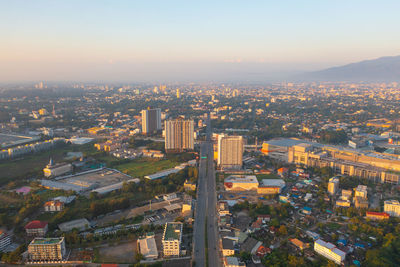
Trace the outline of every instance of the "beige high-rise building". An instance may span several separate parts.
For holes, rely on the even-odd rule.
[[[339,179],[338,177],[334,177],[329,179],[328,187],[328,191],[330,195],[335,195],[339,188]]]
[[[194,150],[194,120],[175,119],[177,120],[169,120],[165,121],[165,146],[166,152],[181,152],[187,150]]]
[[[64,237],[59,238],[36,238],[29,244],[28,249],[28,256],[30,261],[61,261],[65,259],[66,253],[66,249],[65,244]]]
[[[142,132],[143,134],[147,134],[155,132],[162,129],[161,124],[161,111],[160,107],[155,109],[151,109],[143,110],[141,111],[142,121]]]
[[[243,162],[243,136],[234,136],[218,135],[218,165],[223,169],[241,169]]]

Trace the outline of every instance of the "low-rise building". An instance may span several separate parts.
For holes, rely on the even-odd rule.
[[[34,236],[41,237],[45,236],[48,230],[48,223],[43,221],[35,220],[30,222],[25,226],[25,230],[28,236]]]
[[[223,238],[221,243],[222,247],[222,253],[224,257],[231,256],[233,256],[235,254],[234,245],[234,241],[230,239],[226,238]]]
[[[183,224],[178,222],[171,222],[165,224],[164,231],[162,239],[163,251],[163,255],[167,257],[174,256],[180,256],[180,251],[182,239],[182,234]]]
[[[314,242],[314,251],[323,256],[333,261],[337,264],[341,265],[344,260],[345,260],[346,254],[345,252],[339,249],[334,245],[332,243],[326,242],[320,239],[319,239]]]
[[[399,217],[400,217],[400,202],[397,200],[386,200],[384,203],[384,211],[388,213],[390,216]]]
[[[185,180],[184,185],[184,189],[187,191],[195,191],[196,189],[196,184],[194,183],[189,182],[191,181]]]
[[[64,232],[68,232],[73,230],[74,229],[81,231],[88,229],[90,226],[90,224],[88,220],[84,218],[80,219],[78,219],[62,223],[58,225],[59,229]]]
[[[158,258],[158,252],[154,236],[154,234],[152,235],[147,235],[146,237],[142,238],[140,238],[137,240],[138,250],[143,256],[146,260],[154,260]]]
[[[366,217],[367,219],[376,220],[380,220],[389,219],[390,217],[390,215],[388,213],[384,212],[377,212],[367,211],[366,213]]]
[[[240,267],[245,266],[245,264],[240,262],[238,258],[236,257],[224,257],[224,267]]]
[[[47,212],[51,212],[62,211],[64,208],[64,202],[58,201],[60,200],[53,200],[51,201],[47,201],[44,205],[44,210]]]
[[[358,196],[357,195],[354,199],[354,203],[356,208],[362,208],[367,209],[369,205],[368,200],[365,198]]]
[[[0,231],[0,252],[3,252],[5,248],[11,244],[11,239],[9,235],[5,232],[1,230]]]
[[[28,246],[28,257],[30,261],[35,262],[44,262],[44,261],[48,262],[61,261],[65,259],[66,254],[66,250],[64,236],[59,238],[35,238]]]
[[[73,169],[72,164],[68,163],[59,163],[55,164],[51,158],[50,161],[48,165],[43,169],[44,175],[46,177],[54,177],[62,175],[67,173],[72,172]]]
[[[350,201],[342,199],[340,199],[336,201],[336,206],[341,207],[350,207],[351,204]]]
[[[257,179],[256,176],[252,176],[248,175],[247,176],[243,175],[231,175],[224,180],[224,186],[226,191],[248,191],[252,190],[256,191],[258,188],[259,184]]]
[[[279,194],[281,191],[285,186],[286,185],[284,180],[280,179],[263,179],[261,184],[258,186],[257,191],[258,194]]]
[[[305,243],[300,240],[296,238],[292,239],[289,239],[290,242],[301,250],[303,250],[308,247],[309,244],[307,243]]]

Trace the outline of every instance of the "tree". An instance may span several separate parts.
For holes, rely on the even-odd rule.
[[[278,231],[281,236],[286,236],[288,232],[287,233],[287,229],[285,225],[282,225],[280,226]]]
[[[135,255],[135,259],[138,263],[139,262],[144,259],[144,256],[139,252],[138,251]]]

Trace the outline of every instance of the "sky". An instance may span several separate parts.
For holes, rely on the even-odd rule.
[[[399,15],[400,1],[338,0],[263,0],[218,0],[211,1],[137,0],[0,0],[0,81],[114,81],[133,82],[137,81],[246,80],[278,79],[287,75],[320,69],[378,57],[400,55]]]

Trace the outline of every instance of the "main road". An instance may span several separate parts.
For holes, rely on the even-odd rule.
[[[211,129],[210,119],[208,118],[207,123],[206,136],[206,140],[200,144],[199,180],[198,183],[197,200],[196,204],[194,230],[194,253],[193,255],[196,266],[207,266],[205,258],[208,254],[208,267],[220,267],[218,226],[216,209],[217,205],[216,186],[216,181],[213,154],[213,147],[211,139],[212,132]],[[207,234],[207,249],[208,253],[206,255],[206,232]]]

